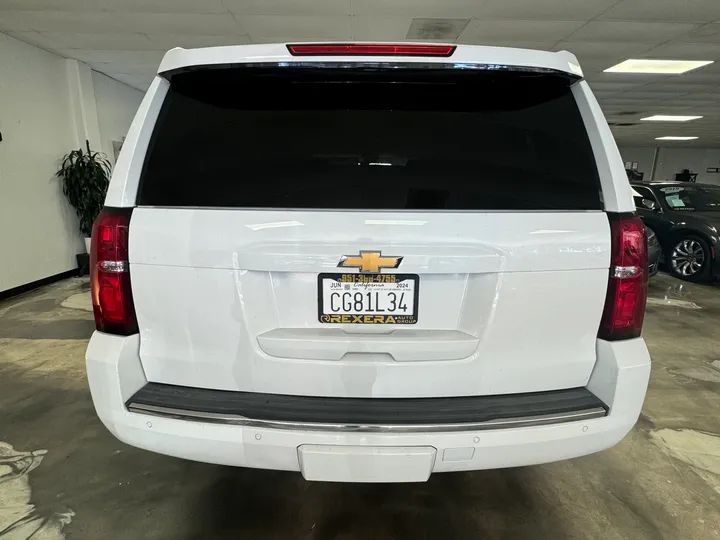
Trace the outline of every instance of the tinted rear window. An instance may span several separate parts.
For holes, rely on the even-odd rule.
[[[138,205],[267,208],[459,210],[600,209],[599,180],[588,137],[570,88],[573,81],[559,75],[517,72],[446,69],[388,69],[265,67],[244,67],[192,71],[174,75],[151,140],[141,180]]]

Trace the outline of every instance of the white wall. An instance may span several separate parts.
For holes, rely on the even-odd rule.
[[[697,182],[701,183],[720,184],[720,173],[707,173],[707,168],[720,168],[720,148],[692,148],[686,147],[678,148],[660,147],[654,178],[656,180],[675,180],[675,174],[679,173],[688,168],[691,172],[698,173]],[[626,147],[619,150],[624,161],[635,161],[639,163],[638,170],[645,173],[644,180],[650,180],[654,147]]]
[[[74,210],[67,202],[62,192],[62,183],[55,175],[63,156],[88,138],[96,149],[105,151],[112,158],[112,140],[121,140],[128,129],[143,93],[122,83],[93,72],[91,76],[89,67],[74,60],[65,59],[0,33],[0,169],[0,292],[76,268],[76,254],[86,252]]]
[[[94,88],[101,142],[101,149],[108,157],[110,162],[114,164],[114,158],[112,141],[121,141],[126,134],[143,97],[144,93],[138,90],[98,72],[92,70],[92,80]]]
[[[645,173],[644,179],[649,179],[650,172],[652,167],[652,163],[654,152],[654,147],[626,147],[624,148],[620,148],[620,152],[624,162],[638,162],[638,166],[637,170]]]
[[[707,168],[720,168],[720,149],[715,148],[711,149],[679,148],[675,149],[661,148],[660,150],[657,168],[655,175],[655,179],[660,180],[666,179],[675,180],[675,174],[682,172],[683,169],[690,169],[691,172],[698,172],[697,183],[703,183],[720,184],[720,173],[706,173]]]
[[[77,220],[73,210],[65,201],[59,180],[54,176],[62,156],[71,149],[74,140],[73,123],[68,105],[69,95],[64,59],[4,35],[0,33],[0,130],[2,137],[0,144],[0,291],[11,288],[69,270],[76,267],[75,253],[84,251],[83,242],[77,231]]]

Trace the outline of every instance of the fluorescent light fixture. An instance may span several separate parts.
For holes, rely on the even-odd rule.
[[[604,70],[605,72],[618,73],[670,74],[681,74],[713,63],[713,61],[670,60],[644,59],[628,59],[616,65]]]
[[[698,139],[698,137],[696,136],[664,136],[662,137],[658,137],[654,140],[664,140],[681,141],[685,141]]]
[[[689,121],[703,118],[703,116],[693,116],[671,115],[655,115],[647,117],[640,119],[643,121],[671,122],[687,122]]]

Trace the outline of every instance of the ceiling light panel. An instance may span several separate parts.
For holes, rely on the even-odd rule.
[[[699,138],[696,136],[664,136],[662,137],[658,137],[654,140],[680,141],[684,141],[695,140]]]
[[[610,73],[670,74],[681,74],[713,63],[713,61],[672,60],[645,59],[628,59],[603,71]]]
[[[655,115],[647,117],[640,119],[644,121],[669,122],[686,122],[694,120],[703,118],[703,116],[693,116],[671,115]]]

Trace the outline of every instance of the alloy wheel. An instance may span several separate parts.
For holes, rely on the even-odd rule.
[[[697,240],[691,239],[684,239],[677,243],[674,247],[671,254],[671,268],[678,274],[684,277],[691,277],[698,273],[702,268],[705,261],[705,254],[702,246]]]

